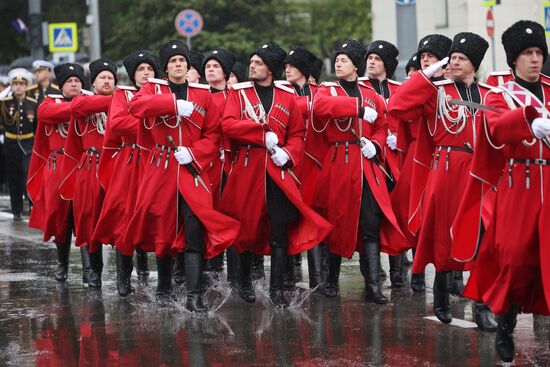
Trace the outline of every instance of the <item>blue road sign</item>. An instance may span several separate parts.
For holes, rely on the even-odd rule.
[[[178,33],[183,36],[188,38],[193,37],[200,33],[203,27],[204,22],[201,14],[194,10],[190,9],[185,9],[178,13],[175,20],[175,27]]]

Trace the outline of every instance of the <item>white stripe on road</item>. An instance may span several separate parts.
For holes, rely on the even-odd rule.
[[[477,324],[476,323],[460,319],[454,318],[453,318],[451,323],[449,324],[452,326],[456,326],[462,328],[476,328]],[[425,319],[437,322],[442,324],[437,317],[433,316],[426,316]]]

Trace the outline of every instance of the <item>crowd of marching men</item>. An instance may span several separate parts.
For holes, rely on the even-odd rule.
[[[294,262],[297,255],[307,252],[309,287],[329,298],[338,296],[341,261],[359,251],[361,272],[365,279],[366,301],[382,304],[389,302],[380,289],[380,251],[389,254],[391,286],[404,286],[404,252],[414,249],[411,286],[415,292],[425,292],[424,269],[430,263],[435,266],[433,313],[443,323],[451,323],[450,294],[465,269],[471,273],[463,295],[474,300],[475,320],[481,330],[496,331],[496,349],[505,363],[514,360],[513,332],[518,312],[550,315],[546,295],[550,295],[548,257],[550,227],[544,226],[550,207],[543,203],[550,189],[550,116],[545,104],[550,95],[550,79],[539,72],[548,54],[544,28],[534,21],[517,21],[503,33],[502,40],[510,70],[491,73],[484,84],[474,78],[489,45],[480,35],[461,31],[452,40],[436,33],[423,37],[407,66],[408,79],[401,84],[390,79],[397,66],[398,49],[388,41],[376,40],[366,47],[351,39],[337,46],[333,61],[337,81],[319,83],[321,61],[304,47],[294,46],[288,53],[275,43],[265,43],[251,53],[248,69],[237,63],[234,53],[221,47],[200,55],[175,39],[162,46],[157,56],[142,49],[129,54],[123,63],[133,86],[117,86],[117,68],[111,60],[101,58],[89,64],[92,93],[83,89],[87,82],[82,66],[72,63],[55,66],[39,61],[36,69],[53,69],[60,91],[46,90],[44,83],[26,92],[30,82],[24,69],[11,72],[12,94],[2,101],[2,127],[5,132],[4,151],[10,145],[20,150],[21,163],[28,156],[27,190],[33,205],[28,225],[44,232],[44,241],[55,241],[58,254],[57,281],[66,281],[72,237],[81,250],[85,282],[91,288],[101,288],[103,245],[115,247],[118,293],[124,297],[133,292],[130,280],[136,251],[138,277],[148,276],[147,253],[155,254],[158,274],[156,294],[161,305],[174,300],[173,284],[186,284],[186,309],[200,313],[208,311],[202,300],[204,268],[221,271],[225,252],[229,284],[245,302],[254,302],[253,271],[262,266],[263,256],[270,256],[269,296],[275,308],[289,307],[283,291],[294,285]],[[22,207],[22,190],[12,197],[12,208]],[[199,84],[202,75],[209,84]]]

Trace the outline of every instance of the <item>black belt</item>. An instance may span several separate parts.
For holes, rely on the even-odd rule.
[[[340,145],[353,144],[358,144],[360,143],[356,140],[351,140],[353,141],[336,141],[330,142],[330,145],[334,145],[336,146]]]
[[[513,158],[509,160],[510,165],[512,165],[515,163],[535,164],[538,165],[550,165],[550,159],[517,159]]]
[[[171,153],[176,153],[174,152],[178,149],[177,148],[165,146],[164,145],[156,144],[155,147],[160,150],[158,150],[158,154],[156,162],[156,166],[159,167],[162,161],[164,154],[164,169],[166,170],[168,166]],[[153,163],[155,159],[155,153],[151,151],[151,159],[149,163],[149,164],[153,164]],[[129,163],[132,157],[131,155],[127,163]],[[133,155],[133,150],[132,153]]]
[[[471,148],[465,147],[447,146],[436,146],[436,149],[440,151],[442,150],[451,151],[458,151],[470,153],[473,153],[473,151]]]
[[[50,151],[50,157],[48,160],[48,165],[51,169],[55,171],[56,169],[56,159],[57,155],[62,155],[64,154],[64,150],[62,149],[60,150],[54,150]]]
[[[349,155],[349,145],[352,144],[359,144],[359,140],[353,140],[351,141],[336,141],[330,142],[330,145],[334,145],[335,146],[335,150],[332,159],[332,161],[334,161],[336,157],[339,145],[344,145],[345,147],[345,161],[346,165],[349,161],[348,159]]]

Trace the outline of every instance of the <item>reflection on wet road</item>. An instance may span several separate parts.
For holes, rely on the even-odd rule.
[[[229,293],[223,280],[215,279],[205,299],[214,311],[203,317],[193,316],[183,308],[184,288],[179,290],[179,301],[166,308],[158,308],[154,300],[156,275],[151,257],[152,273],[148,284],[139,284],[134,272],[132,280],[138,291],[126,299],[120,299],[116,293],[114,251],[105,248],[104,288],[99,292],[89,290],[81,285],[81,267],[78,249],[72,249],[69,278],[66,284],[59,284],[53,279],[56,257],[54,246],[40,243],[40,235],[25,228],[25,224],[13,224],[11,220],[0,218],[0,365],[19,366],[272,366],[488,366],[501,364],[494,350],[494,334],[481,332],[474,328],[444,325],[424,318],[431,315],[431,288],[425,295],[413,294],[409,287],[392,290],[386,281],[383,292],[390,300],[389,305],[379,306],[363,302],[363,286],[356,259],[343,263],[341,280],[341,297],[329,300],[307,290],[307,270],[305,260],[302,269],[304,281],[297,284],[302,288],[290,295],[293,305],[288,312],[275,310],[269,305],[266,280],[255,283],[258,301],[252,305]],[[515,332],[517,357],[514,364],[550,366],[548,318],[521,315]],[[472,302],[455,298],[452,302],[453,316],[472,322]],[[431,268],[427,275],[427,284],[431,285],[434,273]]]

